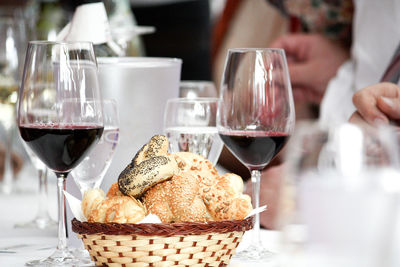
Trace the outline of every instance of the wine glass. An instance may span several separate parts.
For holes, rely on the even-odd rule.
[[[21,71],[21,59],[23,51],[25,52],[25,43],[26,45],[24,22],[22,19],[11,16],[2,16],[0,19],[0,115],[0,122],[4,128],[4,139],[0,141],[4,141],[5,151],[5,160],[0,164],[4,164],[5,169],[4,176],[0,190],[5,193],[11,193],[13,190],[13,179],[16,174],[14,173],[12,165],[11,156],[13,137],[13,131],[15,131],[15,106],[17,99],[18,84],[20,81]]]
[[[104,99],[102,102],[103,107],[104,127],[103,133],[99,141],[86,157],[84,158],[80,164],[71,171],[71,175],[80,190],[82,197],[86,191],[92,188],[98,188],[102,182],[107,171],[111,163],[119,138],[119,123],[117,103],[114,99]],[[91,260],[88,251],[84,248],[81,242],[80,246],[73,251],[73,255],[79,259],[83,264],[90,264]]]
[[[324,126],[317,122],[303,122],[296,125],[296,131],[286,152],[286,177],[281,200],[279,222],[282,238],[282,252],[280,266],[284,267],[295,266],[303,267],[332,266],[352,267],[357,266],[373,267],[390,266],[399,266],[398,250],[395,246],[395,233],[399,231],[398,207],[400,203],[400,184],[398,138],[394,130],[386,127],[362,128],[348,123]],[[390,262],[397,257],[397,263]]]
[[[118,143],[119,135],[119,120],[116,100],[111,99],[104,99],[102,102],[103,106],[104,128],[103,135],[97,144],[93,149],[83,160],[79,165],[72,170],[71,174],[75,182],[78,186],[82,195],[89,189],[99,187],[110,165],[116,148]]]
[[[17,121],[21,137],[45,165],[57,175],[58,214],[58,245],[56,251],[46,259],[28,262],[27,266],[72,265],[78,262],[68,250],[66,240],[66,229],[65,198],[63,194],[66,183],[66,179],[71,170],[77,166],[101,137],[104,128],[103,123],[103,113],[97,73],[97,64],[92,43],[86,42],[68,42],[32,41],[28,44],[23,77],[19,94],[17,117]]]
[[[216,115],[218,104],[218,98],[196,98],[192,99],[184,98],[168,99],[164,114],[164,131],[169,140],[171,152],[190,152],[198,154],[210,160],[214,164],[216,164],[223,147],[223,144],[218,134],[216,126]]]
[[[220,97],[217,120],[218,131],[221,138],[230,151],[248,168],[251,173],[253,204],[255,208],[259,208],[260,178],[260,173],[284,146],[293,130],[295,121],[294,104],[286,59],[284,51],[279,49],[240,48],[242,49],[229,49],[221,82]],[[272,254],[264,248],[260,238],[260,230],[259,213],[255,217],[255,221],[251,243],[247,249],[238,253],[236,257],[259,260],[271,259]]]

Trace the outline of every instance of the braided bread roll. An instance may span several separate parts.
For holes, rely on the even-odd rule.
[[[220,177],[213,164],[203,157],[192,153],[184,152],[180,152],[171,154],[176,160],[180,169],[180,173],[173,176],[171,180],[160,183],[148,190],[143,197],[143,203],[150,212],[158,215],[164,223],[177,222],[184,222],[230,220],[234,219],[239,220],[243,219],[249,214],[252,209],[251,201],[249,196],[242,194],[243,188],[243,182],[240,176],[233,174],[226,174]]]

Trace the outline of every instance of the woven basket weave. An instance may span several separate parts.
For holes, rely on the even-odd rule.
[[[240,242],[245,231],[253,228],[253,217],[242,220],[223,221],[204,223],[140,224],[96,223],[83,222],[73,219],[72,224],[72,229],[81,238],[93,261],[99,266],[120,266],[124,267],[143,266],[223,266],[228,265],[231,258]]]

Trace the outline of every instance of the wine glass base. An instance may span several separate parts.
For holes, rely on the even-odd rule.
[[[276,254],[260,246],[251,245],[244,250],[243,250],[235,254],[234,257],[235,259],[244,260],[249,261],[247,260],[254,261],[271,262],[275,259],[276,255]]]
[[[19,223],[14,225],[15,228],[34,229],[46,229],[53,228],[57,227],[57,222],[50,218],[51,217],[46,217],[44,218],[36,218],[33,220],[29,222],[25,223]]]
[[[86,249],[82,248],[78,248],[70,250],[74,257],[79,260],[79,266],[94,266],[94,262],[91,260],[89,252]]]
[[[4,180],[0,185],[0,194],[6,195],[10,195],[10,194],[14,193],[14,185],[12,184],[8,184],[4,183]]]
[[[53,266],[79,266],[79,260],[74,257],[67,249],[63,250],[61,250],[57,249],[52,255],[47,258],[40,260],[36,260],[30,261],[25,263],[26,266],[44,266],[48,267]]]

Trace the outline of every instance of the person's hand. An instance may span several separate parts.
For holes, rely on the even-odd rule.
[[[282,185],[283,179],[283,164],[271,167],[262,172],[261,178],[260,189],[260,206],[267,205],[267,210],[260,214],[260,222],[262,226],[271,229],[275,229],[277,225],[277,219],[279,208],[279,204]],[[250,180],[246,184],[246,194],[252,196],[252,185]]]
[[[284,48],[287,58],[294,97],[296,102],[305,101],[319,104],[325,92],[329,80],[335,76],[338,69],[345,60],[349,58],[349,49],[345,48],[338,42],[334,42],[319,34],[289,34],[281,37],[272,42],[271,47],[280,48]]]
[[[400,90],[398,86],[392,83],[379,83],[367,87],[355,93],[353,97],[353,102],[357,110],[351,117],[349,121],[353,123],[360,124],[368,123],[369,124],[375,124],[382,123],[386,124],[392,121],[399,124],[400,120]]]

